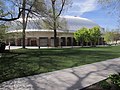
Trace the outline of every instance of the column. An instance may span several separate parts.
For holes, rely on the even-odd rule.
[[[67,37],[65,37],[65,46],[67,46]]]
[[[71,37],[71,45],[73,49],[73,37]]]
[[[25,40],[25,44],[27,47],[28,42],[27,37]]]
[[[16,43],[18,43],[16,37],[15,40],[15,46],[19,45]]]
[[[38,47],[40,43],[39,42],[39,37],[36,38],[37,44]]]
[[[48,42],[48,47],[51,46],[51,39],[52,38],[48,37],[48,41],[47,44]]]
[[[61,37],[59,37],[59,46],[61,46]]]

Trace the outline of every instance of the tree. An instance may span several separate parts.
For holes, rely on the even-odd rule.
[[[114,35],[113,34],[113,38],[115,42],[116,45],[117,43],[117,41],[120,40],[120,31],[117,29],[113,29],[112,31]]]
[[[96,44],[100,38],[101,36],[100,27],[96,26],[97,27],[94,27],[90,29],[88,29],[84,27],[78,30],[74,33],[74,37],[77,42],[79,42],[80,41],[82,45],[82,47],[84,42],[89,43],[90,41],[92,47],[93,45],[92,43],[94,42],[94,46],[96,46]]]
[[[84,27],[80,29],[75,32],[74,33],[74,37],[77,42],[81,42],[82,47],[84,42],[89,42],[89,36],[88,29]]]
[[[11,13],[11,11],[7,12],[7,14],[3,15],[2,13],[0,16],[0,20],[3,21],[13,21],[18,19],[22,17],[22,21],[23,33],[22,32],[23,39],[23,43],[22,47],[25,48],[25,32],[28,20],[29,17],[34,17],[32,16],[37,17],[35,16],[39,17],[44,15],[42,14],[45,14],[45,9],[46,11],[45,7],[44,0],[9,0],[11,4],[12,6],[13,4],[14,9],[17,8],[17,11],[15,11]],[[3,11],[3,8],[1,8],[1,11]],[[6,12],[1,12],[4,13]]]
[[[52,18],[53,25],[54,35],[54,43],[55,45],[53,46],[57,46],[57,39],[56,35],[57,37],[57,31],[56,33],[57,28],[57,24],[56,24],[60,15],[61,15],[66,0],[60,0],[62,1],[54,0],[49,0],[51,3],[50,5],[52,6],[51,11],[52,9],[52,16],[49,12],[50,8],[49,11],[47,7],[46,7],[48,3],[48,0],[47,0],[46,4],[44,1],[45,0],[5,0],[5,2],[9,2],[12,7],[9,7],[12,9],[7,10],[7,8],[0,7],[0,13],[1,11],[0,17],[0,21],[12,21],[16,20],[20,18],[22,18],[22,26],[23,30],[22,35],[23,37],[22,41],[23,39],[23,43],[22,47],[25,48],[25,32],[29,16],[30,17],[35,17],[33,18],[40,17],[46,17],[44,18],[48,17]],[[14,9],[18,8],[17,9],[17,10]],[[59,6],[60,8],[57,7]]]
[[[25,36],[25,30],[26,30],[27,22],[28,22],[28,19],[31,15],[38,15],[39,14],[41,15],[41,13],[40,12],[42,11],[42,14],[43,14],[43,9],[45,9],[44,4],[43,5],[44,1],[42,0],[40,2],[39,0],[33,0],[32,2],[31,0],[23,0],[23,2],[22,2],[22,19],[23,21],[22,21],[22,25],[23,25],[23,33],[22,34],[23,34],[23,45],[22,46],[23,46],[23,48],[25,48],[25,37],[27,37]],[[38,9],[38,7],[41,9]],[[42,3],[42,4],[41,3]],[[40,6],[40,7],[39,6]],[[35,13],[34,13],[35,12]]]
[[[3,0],[0,0],[0,21],[13,21],[20,18],[22,11],[19,7],[18,15],[16,16],[17,15],[13,15],[12,10],[9,9],[9,12],[7,6],[5,5],[5,1],[7,0],[1,1]],[[15,16],[17,17],[12,17]],[[12,3],[12,0],[11,1]],[[10,3],[10,2],[9,1],[9,3]],[[12,9],[13,9],[13,8],[12,7]]]
[[[28,17],[33,17],[33,14],[35,17],[39,17],[37,16],[42,17],[40,16],[47,18],[47,17],[51,18],[53,19],[51,19],[53,23],[54,37],[54,46],[57,46],[57,42],[56,44],[57,38],[57,31],[56,33],[57,27],[57,23],[58,19],[61,14],[63,10],[63,8],[66,2],[66,0],[46,0],[46,2],[43,0],[9,0],[14,6],[18,8],[17,11],[18,9],[17,13],[16,11],[14,16],[13,13],[10,12],[7,16],[1,17],[0,16],[0,20],[5,21],[13,21],[19,19],[21,16],[23,20],[22,22],[23,28],[23,48],[25,48],[25,30],[27,25]],[[48,11],[52,11],[51,13]],[[52,7],[49,7],[50,6]]]
[[[106,32],[104,35],[104,40],[108,43],[112,41],[113,41],[113,36],[112,38],[113,34],[112,32]]]
[[[5,27],[1,25],[0,26],[0,41],[4,41],[5,37]]]
[[[96,26],[97,27],[94,27],[90,29],[89,30],[90,38],[91,44],[92,46],[92,42],[94,42],[94,46],[96,46],[96,44],[100,38],[101,36],[101,34],[100,27]]]
[[[118,33],[114,31],[107,31],[104,35],[104,40],[108,43],[112,42],[113,43],[115,41],[117,45],[117,41],[120,40],[120,33]]]
[[[0,25],[0,41],[4,42],[6,37],[6,28],[8,28],[4,25]]]
[[[60,25],[59,22],[60,24],[59,19],[59,17],[61,14],[65,6],[66,4],[67,6],[68,1],[66,0],[49,0],[47,3],[47,4],[50,3],[48,6],[49,9],[47,10],[49,11],[48,14],[47,18],[47,22],[50,26],[51,29],[54,30],[54,47],[57,47],[57,30]]]
[[[120,40],[120,32],[118,33],[119,32],[115,32],[114,35],[114,39],[116,42],[117,45],[117,41]]]

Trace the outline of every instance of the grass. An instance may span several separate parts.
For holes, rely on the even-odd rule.
[[[86,64],[102,61],[109,59],[116,58],[120,57],[120,46],[114,46],[110,47],[103,47],[85,48],[74,48],[50,49],[39,49],[33,50],[29,49],[25,49],[11,50],[11,51],[7,53],[3,53],[1,58],[0,59],[0,83],[4,81],[19,77],[21,77],[38,74],[42,73],[49,72],[62,69],[69,68]]]

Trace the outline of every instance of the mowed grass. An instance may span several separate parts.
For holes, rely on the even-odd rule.
[[[22,77],[32,75],[49,72],[62,69],[74,67],[86,64],[102,61],[109,59],[116,58],[120,57],[120,46],[113,46],[111,47],[98,47],[90,48],[92,47],[86,48],[72,48],[50,49],[37,49],[33,50],[29,49],[25,49],[11,50],[11,51],[7,53],[3,53],[1,58],[0,59],[0,83],[4,81],[19,77]]]

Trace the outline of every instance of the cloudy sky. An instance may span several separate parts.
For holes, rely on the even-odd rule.
[[[64,15],[69,16],[78,16],[90,19],[92,20],[101,26],[105,28],[109,28],[111,29],[116,27],[117,26],[115,18],[113,15],[108,14],[108,12],[105,8],[103,9],[98,2],[95,2],[98,0],[73,0],[72,6],[70,7],[69,8],[65,13],[64,11]]]

